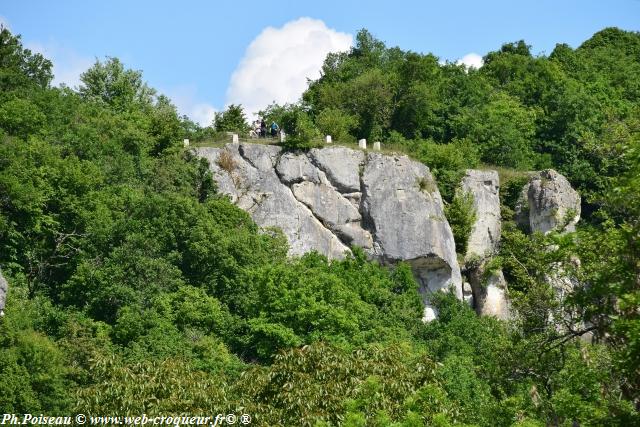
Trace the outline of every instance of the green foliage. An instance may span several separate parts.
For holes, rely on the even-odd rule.
[[[217,132],[235,132],[241,134],[246,134],[249,129],[244,111],[241,105],[230,104],[224,112],[215,112],[214,123],[214,127]]]
[[[5,316],[0,319],[0,408],[7,413],[79,412],[99,415],[251,413],[256,425],[422,426],[427,425],[638,425],[640,342],[638,283],[640,187],[638,34],[607,28],[576,49],[560,44],[549,57],[534,57],[524,42],[508,44],[488,54],[480,71],[438,62],[437,57],[388,48],[364,29],[351,52],[328,54],[320,80],[311,83],[301,105],[270,106],[262,116],[284,127],[290,148],[307,148],[322,131],[343,142],[362,137],[385,140],[424,162],[436,177],[460,251],[474,219],[471,197],[455,192],[464,169],[478,167],[479,161],[515,167],[500,169],[504,212],[514,205],[526,176],[521,168],[553,166],[569,176],[587,201],[582,213],[588,224],[569,235],[527,236],[505,221],[499,253],[486,269],[501,267],[507,279],[513,319],[507,322],[479,316],[466,304],[443,292],[429,295],[440,316],[428,325],[421,322],[422,300],[410,266],[401,263],[390,267],[368,261],[362,249],[333,262],[315,253],[288,259],[286,237],[276,229],[260,230],[248,214],[217,193],[207,161],[180,147],[182,138],[205,140],[218,131],[246,132],[245,118],[239,105],[217,115],[216,128],[202,128],[177,113],[175,107],[145,84],[139,71],[127,70],[115,57],[98,62],[84,74],[80,90],[50,88],[51,62],[22,48],[19,38],[2,28],[0,42],[0,267],[11,283]],[[588,345],[574,338],[588,331],[605,341]],[[558,293],[557,279],[571,280],[574,291]],[[432,194],[437,188],[427,180],[415,184]]]
[[[41,54],[33,53],[28,49],[23,48],[21,41],[21,37],[12,35],[8,29],[0,25],[0,89],[1,97],[9,92],[29,88],[35,86],[41,88],[47,87],[53,78],[51,61],[43,57]]]
[[[79,88],[79,92],[82,97],[90,101],[104,103],[117,111],[129,111],[134,108],[143,108],[151,104],[156,91],[144,84],[141,71],[127,70],[117,58],[108,57],[104,62],[97,60],[93,66],[81,75],[80,79],[82,83]]]
[[[320,134],[307,112],[302,109],[302,107],[295,105],[289,105],[283,109],[280,119],[281,127],[286,136],[284,146],[291,149],[308,148],[313,147]]]
[[[421,141],[409,146],[415,150],[415,156],[422,162],[428,166],[436,178],[441,194],[445,200],[451,202],[454,197],[456,189],[459,185],[465,169],[475,168],[479,162],[479,157],[476,148],[470,141],[466,140],[457,140],[450,144],[439,144],[429,141]]]
[[[458,190],[455,195],[451,203],[445,205],[445,214],[451,227],[456,245],[457,251],[462,254],[466,253],[466,249],[469,237],[477,217],[474,205],[473,194],[467,193]]]
[[[324,135],[331,135],[334,140],[338,142],[348,143],[355,139],[349,134],[357,124],[357,119],[353,116],[349,115],[338,109],[334,108],[326,108],[319,112],[315,121],[318,128]]]
[[[503,93],[490,97],[488,102],[474,108],[465,110],[457,120],[459,128],[466,136],[480,145],[481,158],[485,162],[498,165],[523,169],[528,169],[532,167],[533,151],[530,146],[530,141],[535,132],[535,113],[520,105],[516,100]]]

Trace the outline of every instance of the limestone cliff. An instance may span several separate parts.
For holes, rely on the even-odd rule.
[[[431,320],[437,315],[429,303],[429,293],[452,288],[458,298],[462,298],[461,274],[457,261],[453,235],[444,214],[443,203],[435,181],[428,167],[405,156],[392,156],[335,146],[303,152],[283,152],[280,147],[255,144],[228,144],[222,148],[197,148],[196,153],[208,160],[220,192],[228,194],[233,202],[248,212],[260,227],[280,227],[288,240],[292,257],[315,250],[332,259],[340,258],[350,251],[349,246],[361,246],[370,257],[387,264],[406,260],[412,267],[415,277],[419,281],[425,305],[424,320]]]

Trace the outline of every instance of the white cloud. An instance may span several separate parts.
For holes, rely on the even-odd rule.
[[[161,92],[167,95],[176,106],[180,115],[186,115],[192,120],[203,126],[211,125],[216,111],[217,111],[213,106],[201,100],[197,96],[196,86],[186,85],[184,86],[178,86]]]
[[[455,63],[458,65],[464,64],[468,68],[474,68],[479,69],[483,64],[483,57],[475,53],[469,53],[461,58]]]
[[[60,45],[54,42],[44,44],[36,42],[28,42],[24,46],[34,52],[40,53],[46,58],[52,61],[54,77],[52,84],[56,86],[64,84],[72,88],[77,87],[80,83],[80,75],[94,64],[95,60],[81,55],[72,49]]]
[[[226,96],[227,104],[242,104],[249,117],[272,102],[283,103],[296,102],[307,87],[307,79],[316,79],[320,77],[320,69],[328,52],[346,51],[352,46],[353,38],[350,34],[338,32],[327,27],[323,21],[304,17],[287,23],[281,28],[267,27],[254,39],[247,49],[243,58],[233,74]]]

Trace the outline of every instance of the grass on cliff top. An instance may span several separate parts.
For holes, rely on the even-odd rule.
[[[415,160],[419,161],[408,148],[399,144],[388,144],[382,143],[380,152],[389,155],[406,155]],[[210,139],[206,139],[201,141],[191,143],[190,147],[206,147],[221,148],[228,143],[232,143],[232,136],[227,136]],[[360,150],[357,142],[345,142],[335,141],[329,144],[325,142],[324,138],[316,138],[311,141],[311,145],[321,147],[340,146],[356,150]],[[239,137],[239,143],[246,143],[266,145],[281,145],[278,138],[261,138]],[[363,151],[373,151],[373,143],[367,142],[368,149]]]

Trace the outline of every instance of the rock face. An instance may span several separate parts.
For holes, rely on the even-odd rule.
[[[451,288],[462,299],[461,273],[456,258],[455,245],[450,227],[444,215],[442,200],[432,175],[427,167],[404,156],[388,156],[340,147],[313,149],[306,153],[282,153],[279,147],[254,144],[228,144],[223,148],[196,148],[197,155],[208,159],[220,192],[228,194],[233,202],[248,212],[260,227],[279,227],[288,239],[290,247],[289,254],[294,256],[315,250],[333,259],[343,257],[351,245],[361,246],[370,257],[390,265],[401,260],[409,262],[420,285],[425,304],[424,320],[434,319],[436,313],[428,302],[430,293]]]
[[[292,255],[299,255],[313,250],[317,250],[332,259],[343,257],[348,248],[315,217],[310,209],[296,199],[291,189],[281,181],[276,172],[276,166],[279,159],[280,149],[272,146],[244,144],[228,144],[223,148],[198,148],[197,153],[209,160],[210,166],[221,192],[229,195],[234,203],[249,213],[257,224],[262,227],[279,227],[288,238]]]
[[[476,214],[476,221],[473,226],[467,245],[465,256],[468,259],[473,257],[482,258],[489,256],[495,252],[500,238],[501,228],[501,224],[499,190],[499,181],[498,172],[491,170],[486,171],[476,170],[467,170],[462,180],[461,187],[463,191],[472,195],[473,199],[473,204]]]
[[[371,230],[374,236],[374,256],[389,261],[405,260],[411,264],[421,287],[426,308],[425,313],[425,320],[430,320],[435,317],[435,312],[428,302],[429,293],[449,288],[452,284],[458,298],[462,299],[461,277],[455,254],[455,244],[451,229],[444,215],[443,204],[435,182],[429,170],[425,165],[411,160],[407,156],[392,157],[370,152],[367,157],[367,161],[362,178],[362,212],[365,226]]]
[[[546,233],[553,231],[568,232],[575,231],[575,226],[580,218],[581,200],[579,195],[571,186],[566,178],[554,170],[548,169],[533,175],[530,179],[528,184],[524,187],[516,209],[516,219],[519,224],[528,225],[528,231]],[[528,224],[525,222],[528,216]]]
[[[4,277],[3,276],[1,270],[0,273],[0,315],[4,315],[4,309],[6,300],[6,296],[8,291],[8,284]]]
[[[485,274],[487,264],[495,253],[499,242],[501,231],[501,224],[499,190],[499,177],[496,171],[467,170],[461,182],[461,190],[472,195],[476,218],[469,238],[465,254],[466,263],[471,264],[467,272],[473,297],[471,298],[472,304],[479,315],[492,316],[505,320],[509,318],[509,305],[507,299],[507,285],[501,270],[493,271]]]

